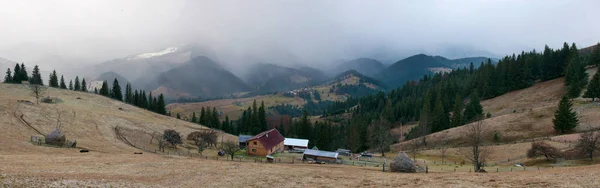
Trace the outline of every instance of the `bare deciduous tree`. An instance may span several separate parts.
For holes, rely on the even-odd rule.
[[[226,154],[230,155],[232,160],[233,160],[235,153],[239,151],[240,150],[239,143],[231,141],[227,141],[222,143],[221,148]]]
[[[167,142],[172,145],[173,148],[176,148],[176,145],[182,143],[181,136],[178,132],[172,129],[168,129],[164,131],[163,136],[166,142]]]
[[[600,150],[600,134],[596,134],[593,132],[584,132],[586,133],[582,133],[580,137],[576,146],[575,145],[576,148],[581,154],[590,158],[590,160],[593,160],[593,155],[596,151]]]
[[[410,150],[413,156],[413,162],[414,160],[416,164],[416,156],[419,146],[420,148],[420,143],[419,139],[414,139],[410,141]]]
[[[39,104],[39,99],[42,98],[46,91],[46,87],[42,86],[44,85],[34,84],[30,84],[29,86],[31,93],[31,95],[35,97],[36,99],[36,104]]]
[[[552,160],[554,161],[561,156],[562,156],[562,154],[559,149],[556,148],[545,142],[541,141],[537,142],[533,142],[530,149],[527,152],[527,157],[530,158],[535,158],[541,156],[545,156],[546,160]]]
[[[447,151],[448,147],[447,149],[448,142],[445,138],[442,142],[442,143],[441,147],[442,146],[439,150],[441,155],[442,164],[444,164],[444,160],[446,156]]]
[[[467,126],[467,132],[465,136],[466,138],[466,144],[469,146],[462,152],[465,158],[472,162],[475,172],[480,172],[484,171],[483,167],[486,161],[486,158],[490,155],[490,151],[484,146],[484,135],[483,124],[480,119],[478,122],[471,125]]]
[[[385,151],[389,150],[389,145],[393,142],[392,138],[393,138],[390,133],[390,124],[386,119],[385,121],[381,116],[379,121],[373,121],[371,127],[370,131],[371,133],[371,137],[370,142],[371,148],[375,148],[380,152],[382,157],[386,156],[385,155]]]

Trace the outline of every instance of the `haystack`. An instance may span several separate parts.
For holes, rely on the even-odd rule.
[[[45,141],[46,144],[58,146],[62,146],[65,144],[66,138],[64,134],[57,128],[51,132],[51,133],[46,136]]]

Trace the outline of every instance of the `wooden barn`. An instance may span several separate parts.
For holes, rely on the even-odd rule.
[[[340,155],[336,152],[333,152],[325,151],[310,149],[306,149],[303,154],[302,160],[312,160],[325,162],[332,163],[336,163],[338,159],[338,155]]]
[[[265,156],[270,155],[274,153],[283,151],[284,147],[284,137],[275,129],[271,129],[258,134],[251,138],[247,140],[247,145],[246,150],[248,155],[261,156]]]

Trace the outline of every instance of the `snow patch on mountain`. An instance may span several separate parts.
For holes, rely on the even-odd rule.
[[[452,69],[451,68],[443,67],[431,67],[433,68],[428,68],[428,70],[434,73],[448,73],[452,71]]]
[[[140,54],[129,59],[143,59],[155,57],[162,56],[167,54],[172,53],[178,50],[178,48],[176,47],[170,47],[158,52],[152,52],[148,53]]]

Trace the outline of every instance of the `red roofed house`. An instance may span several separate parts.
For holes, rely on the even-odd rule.
[[[275,129],[271,129],[258,134],[251,138],[247,140],[247,145],[246,150],[248,155],[261,156],[265,156],[270,155],[276,152],[284,151],[284,142],[285,138]]]

